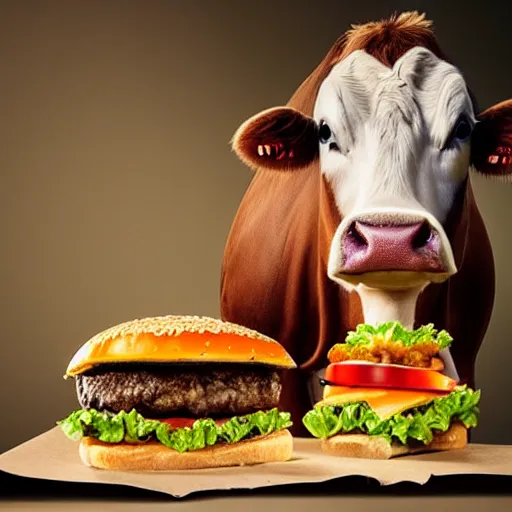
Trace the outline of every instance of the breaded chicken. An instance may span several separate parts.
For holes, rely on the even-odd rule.
[[[439,346],[434,342],[421,343],[415,346],[407,347],[398,342],[385,340],[376,336],[373,342],[369,344],[354,345],[346,344],[337,344],[332,347],[328,354],[328,358],[331,363],[341,362],[351,360],[359,360],[378,363],[396,364],[414,367],[429,368],[441,372],[444,368],[444,362],[438,357],[439,351]]]

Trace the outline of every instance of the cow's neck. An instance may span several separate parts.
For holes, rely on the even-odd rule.
[[[417,300],[420,293],[423,287],[407,289],[398,291],[394,290],[385,290],[365,287],[360,285],[357,290],[359,296],[361,301],[365,323],[373,325],[391,321],[397,321],[407,328],[412,329],[414,325]]]

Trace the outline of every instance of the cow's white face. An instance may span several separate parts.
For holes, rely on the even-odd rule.
[[[425,49],[416,48],[409,51],[390,69],[363,51],[356,51],[334,67],[320,88],[314,111],[314,119],[319,127],[320,145],[320,168],[330,185],[343,220],[334,237],[329,260],[329,275],[349,289],[367,279],[361,276],[369,271],[417,271],[424,274],[419,281],[441,280],[456,272],[450,245],[442,226],[452,206],[457,191],[467,175],[470,164],[470,136],[476,121],[467,87],[460,72]],[[403,263],[364,256],[373,250],[372,243],[386,256],[381,245],[389,239],[397,245],[388,249],[404,252]],[[343,240],[356,221],[357,236],[362,245],[360,250]],[[416,237],[425,257],[414,257],[414,248],[407,247]],[[378,226],[396,227],[381,236]],[[379,283],[385,287],[388,279],[381,272]],[[429,249],[426,239],[433,234],[436,238]],[[401,283],[394,275],[388,274],[391,283]],[[410,274],[405,281],[415,283]],[[433,270],[431,278],[423,277]]]
[[[369,208],[400,207],[428,212],[443,224],[452,205],[455,193],[467,174],[469,167],[471,131],[476,122],[471,101],[463,77],[457,69],[436,57],[426,49],[418,48],[407,52],[391,70],[363,51],[357,51],[335,66],[320,88],[314,111],[314,117],[320,128],[320,168],[331,184],[338,206],[343,217],[354,215]]]

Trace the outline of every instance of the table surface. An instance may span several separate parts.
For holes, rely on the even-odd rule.
[[[326,510],[342,510],[362,512],[379,510],[379,512],[395,512],[399,510],[440,510],[447,510],[451,512],[481,511],[488,508],[494,511],[512,511],[512,497],[507,496],[451,497],[362,497],[266,497],[242,498],[236,497],[205,500],[204,499],[180,501],[175,503],[143,501],[136,502],[124,500],[109,501],[101,500],[89,500],[82,502],[63,500],[20,501],[0,502],[0,509],[9,510],[58,510],[77,511],[95,509],[101,511],[154,511],[169,510],[171,505],[173,512],[187,512],[204,511],[206,506],[210,507],[212,511],[235,512],[250,510],[263,510],[270,511],[287,509],[296,512],[311,511],[313,507],[321,507]]]

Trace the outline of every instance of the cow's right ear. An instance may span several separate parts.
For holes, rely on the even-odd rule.
[[[317,123],[311,118],[292,108],[286,107],[276,107],[261,112],[246,120],[238,129],[234,135],[231,143],[233,149],[237,155],[244,163],[252,168],[263,168],[277,170],[292,170],[305,168],[316,160],[319,154],[319,144]]]
[[[501,181],[510,183],[512,179],[512,99],[498,103],[476,116],[478,121],[472,134],[471,149],[471,161],[473,169],[483,175],[497,179]]]

